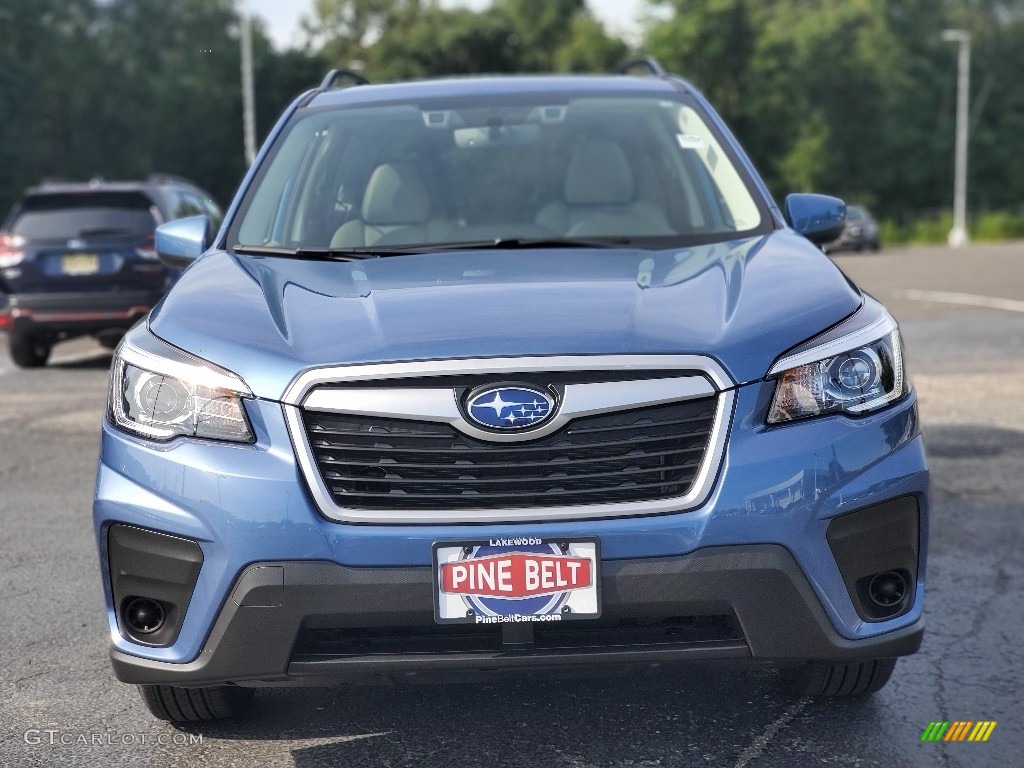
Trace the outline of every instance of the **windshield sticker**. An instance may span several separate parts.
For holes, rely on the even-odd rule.
[[[698,135],[686,134],[677,134],[677,140],[680,147],[684,149],[703,150],[705,146],[704,138]]]

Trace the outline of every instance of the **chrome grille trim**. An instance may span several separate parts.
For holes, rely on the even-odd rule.
[[[306,372],[288,388],[288,401],[282,405],[286,423],[303,476],[320,511],[331,520],[350,523],[411,524],[511,523],[643,516],[685,511],[701,506],[712,491],[723,458],[734,406],[732,383],[721,368],[710,359],[692,356],[580,356],[576,357],[435,361],[368,366],[349,366]],[[628,371],[642,372],[679,370],[680,377],[569,385],[565,388],[603,385],[600,398],[579,398],[579,413],[602,413],[717,394],[713,423],[701,465],[686,495],[654,500],[538,507],[482,509],[398,509],[394,510],[343,508],[336,503],[319,470],[303,419],[302,406],[316,405],[316,410],[363,415],[383,415],[449,423],[469,435],[477,436],[454,423],[462,420],[452,389],[414,390],[397,386],[375,388],[315,390],[318,385],[342,386],[346,383],[443,376],[566,371]],[[512,435],[513,439],[532,439],[548,433],[540,430]],[[497,435],[465,425],[491,441],[509,435]],[[421,402],[411,395],[415,392],[432,392]],[[589,411],[583,404],[599,402],[601,407]],[[394,398],[395,394],[404,394],[405,404]],[[351,394],[352,399],[347,407],[343,399]],[[674,387],[675,397],[666,389]]]
[[[663,371],[698,372],[706,376],[719,391],[731,388],[735,383],[724,369],[713,359],[696,355],[578,355],[502,358],[466,358],[333,366],[308,370],[295,377],[282,395],[281,402],[291,405],[301,405],[309,391],[320,385],[362,381],[484,374],[501,374],[539,372],[606,371]]]
[[[489,442],[521,442],[539,439],[558,431],[573,419],[610,412],[702,398],[713,395],[717,392],[702,375],[648,380],[642,382],[626,381],[567,384],[556,416],[538,428],[519,432],[497,433],[475,427],[463,417],[453,389],[388,388],[374,389],[322,389],[309,392],[302,405],[304,409],[330,413],[371,416],[443,423],[468,436]]]

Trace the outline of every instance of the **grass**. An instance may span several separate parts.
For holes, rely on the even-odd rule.
[[[952,225],[952,213],[942,213],[937,215],[925,216],[903,221],[887,219],[881,221],[881,241],[886,245],[946,243]],[[998,242],[1024,238],[1024,212],[992,211],[969,216],[968,225],[970,240],[980,242]]]

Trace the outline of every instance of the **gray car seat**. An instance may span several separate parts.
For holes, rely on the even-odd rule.
[[[570,158],[563,187],[563,198],[544,207],[535,218],[536,223],[560,234],[572,236],[653,236],[675,234],[660,207],[650,201],[637,199],[635,177],[627,156],[621,145],[611,139],[586,140],[575,148]]]
[[[449,227],[446,222],[432,219],[430,195],[419,172],[411,164],[398,162],[379,165],[371,174],[364,193],[361,209],[361,218],[345,222],[333,235],[330,246],[335,248],[415,244],[440,241]]]

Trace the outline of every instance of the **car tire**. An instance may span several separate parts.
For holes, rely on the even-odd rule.
[[[836,697],[868,695],[876,692],[886,685],[892,675],[897,659],[877,659],[868,661],[833,665],[815,662],[792,669],[782,670],[782,682],[789,693],[797,697]]]
[[[234,686],[219,686],[195,688],[187,688],[165,685],[138,685],[138,689],[143,701],[149,710],[156,718],[174,723],[185,723],[215,721],[235,717],[243,712],[254,695],[254,689]]]
[[[47,363],[53,346],[30,335],[11,331],[9,335],[9,347],[10,357],[17,366],[24,368],[31,368],[42,367]]]

